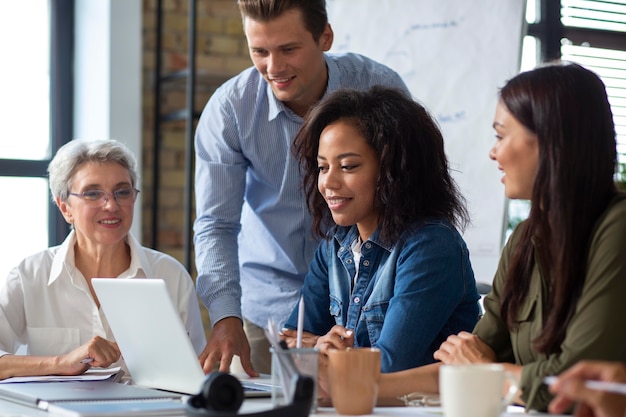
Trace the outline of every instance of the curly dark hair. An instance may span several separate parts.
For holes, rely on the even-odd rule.
[[[538,170],[533,188],[529,218],[522,226],[520,243],[513,254],[502,296],[501,315],[510,328],[516,326],[517,313],[524,303],[528,293],[534,263],[534,248],[540,245],[539,260],[551,287],[542,332],[535,342],[535,348],[547,354],[559,352],[570,321],[576,309],[585,280],[588,247],[594,225],[616,193],[613,177],[617,156],[614,123],[604,84],[595,73],[573,63],[554,63],[515,76],[500,90],[500,100],[517,121],[537,135],[539,150]]]
[[[322,195],[318,192],[317,185],[319,169],[317,157],[320,136],[325,127],[340,120],[350,123],[355,127],[375,151],[379,159],[379,170],[375,201],[380,212],[379,236],[382,241],[388,243],[395,242],[406,229],[420,219],[431,217],[444,218],[463,230],[470,221],[464,199],[450,173],[448,161],[444,149],[444,141],[438,125],[425,108],[402,91],[377,85],[367,91],[341,90],[332,93],[310,110],[294,141],[293,151],[299,161],[308,208],[313,218],[313,233],[319,237],[328,238],[335,226],[332,216]]]

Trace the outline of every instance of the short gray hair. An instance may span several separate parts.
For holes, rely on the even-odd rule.
[[[49,184],[53,199],[58,198],[62,201],[67,201],[72,184],[73,177],[77,170],[84,164],[89,162],[104,163],[112,162],[117,163],[128,170],[131,180],[131,184],[135,189],[138,180],[138,176],[136,170],[136,159],[130,150],[123,144],[115,140],[72,140],[60,148],[48,166]]]

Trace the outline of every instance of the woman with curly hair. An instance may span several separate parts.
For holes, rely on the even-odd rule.
[[[380,348],[383,372],[396,371],[434,362],[433,353],[449,335],[473,328],[479,316],[478,294],[466,244],[456,228],[464,228],[469,221],[465,203],[450,174],[442,135],[436,123],[425,108],[404,93],[387,87],[374,87],[367,91],[342,90],[330,95],[310,111],[294,143],[294,151],[300,163],[308,208],[313,216],[313,232],[323,239],[316,252],[301,292],[304,302],[304,347],[317,346],[324,353],[328,348],[375,347]],[[297,307],[287,321],[283,333],[290,347],[296,343]]]

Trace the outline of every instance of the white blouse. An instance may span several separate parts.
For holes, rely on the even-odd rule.
[[[74,257],[75,232],[73,230],[61,245],[47,249],[25,259],[9,273],[5,283],[0,289],[0,356],[15,352],[22,345],[26,345],[26,354],[31,355],[58,355],[67,353],[84,344],[95,336],[100,336],[109,340],[114,340],[113,334],[90,292],[86,280],[75,266]],[[183,266],[171,256],[142,246],[129,234],[127,238],[131,255],[131,266],[117,278],[126,279],[158,278],[163,279],[186,328],[197,354],[203,350],[206,340],[193,280]]]

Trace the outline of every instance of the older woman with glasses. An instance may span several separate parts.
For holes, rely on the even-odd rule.
[[[184,267],[170,256],[141,246],[129,232],[133,221],[133,210],[138,192],[134,157],[126,147],[114,140],[94,141],[80,141],[74,140],[62,147],[49,165],[49,182],[54,201],[72,230],[63,243],[26,258],[10,272],[5,284],[0,290],[0,379],[16,376],[45,375],[79,375],[91,367],[108,367],[120,360],[120,351],[106,322],[90,280],[96,277],[124,279],[160,278],[164,280],[183,321],[196,352],[200,354],[206,342],[193,282]],[[17,355],[16,351],[24,344],[27,355]]]

